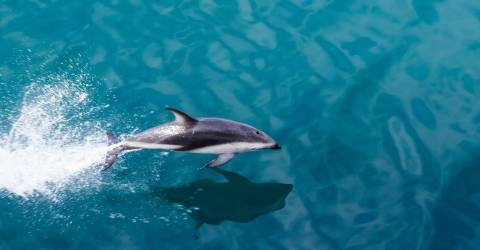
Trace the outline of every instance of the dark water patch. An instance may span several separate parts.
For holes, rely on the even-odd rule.
[[[475,115],[473,119],[471,120],[476,124],[480,124],[480,113],[476,115]]]
[[[468,132],[463,128],[462,128],[460,124],[456,123],[453,123],[449,125],[450,128],[458,133],[465,134]]]
[[[471,11],[478,20],[480,21],[480,8],[475,8],[477,9],[472,9]]]
[[[350,175],[358,171],[360,166],[364,162],[360,162],[357,160],[363,158],[362,155],[357,148],[343,143],[336,137],[333,135],[331,135],[325,139],[325,145],[328,145],[328,148],[322,158],[324,163],[329,166],[329,173],[321,173],[326,174],[333,180],[338,180]]]
[[[462,77],[463,87],[466,92],[473,95],[478,87],[477,87],[480,82],[480,80],[476,80],[470,75],[467,74]]]
[[[336,46],[332,43],[323,38],[317,36],[316,40],[322,47],[329,56],[329,57],[337,68],[343,71],[347,72],[351,72],[355,70],[355,68],[346,55]]]
[[[465,141],[461,141],[458,146],[464,152],[466,156],[475,156],[477,153],[478,143],[475,141],[463,140]]]
[[[421,124],[430,129],[433,130],[436,128],[436,120],[434,115],[430,108],[428,107],[422,99],[418,98],[413,98],[410,102],[412,112],[415,117]]]
[[[440,1],[436,0],[436,1],[423,0],[412,0],[412,4],[418,17],[424,22],[430,25],[431,25],[437,22],[439,17],[438,13],[435,6],[436,3]]]
[[[419,81],[423,81],[426,80],[430,73],[430,70],[428,66],[429,65],[424,62],[419,62],[421,63],[413,64],[412,64],[406,67],[406,73],[414,79]]]
[[[380,88],[379,87],[382,83],[382,81],[387,75],[389,71],[396,63],[400,61],[403,56],[408,50],[410,44],[405,44],[392,49],[378,57],[377,60],[366,68],[360,71],[354,75],[349,88],[345,90],[343,95],[339,98],[337,106],[338,108],[337,113],[346,115],[356,113],[355,111],[359,109],[367,110],[369,101],[368,100],[378,92]]]
[[[361,213],[357,215],[356,216],[354,219],[354,223],[357,224],[363,224],[371,222],[376,219],[377,216],[378,215],[372,212],[367,212],[365,213]]]
[[[432,212],[433,217],[434,233],[430,242],[430,249],[440,250],[445,249],[475,249],[479,242],[476,231],[477,225],[480,221],[480,217],[478,213],[480,206],[480,182],[478,182],[480,175],[479,167],[480,165],[480,159],[478,156],[478,146],[475,156],[468,161],[453,163],[452,168],[459,170],[448,183],[438,200],[435,203],[435,207]]]
[[[480,48],[480,42],[474,42],[470,43],[467,47],[467,49],[474,51],[479,50]]]
[[[381,171],[371,164],[367,164],[364,168],[359,171],[359,176],[363,182],[364,182],[366,187],[371,187],[369,188],[376,187],[380,187],[384,185],[386,180],[384,177],[385,177],[385,173],[382,173]]]

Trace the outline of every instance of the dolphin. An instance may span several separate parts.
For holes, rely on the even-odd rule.
[[[218,182],[207,179],[200,180],[177,187],[169,187],[165,188],[159,187],[153,188],[152,194],[160,196],[165,200],[173,203],[180,204],[190,211],[189,214],[197,223],[196,230],[203,224],[217,225],[224,221],[231,221],[245,223],[253,220],[259,216],[284,208],[286,198],[293,188],[293,184],[273,183],[255,183],[236,173],[216,168],[212,169],[225,178],[228,182]]]
[[[174,115],[174,121],[151,128],[127,138],[124,141],[118,142],[111,132],[107,133],[108,141],[112,148],[108,151],[102,171],[111,167],[122,152],[126,151],[142,149],[157,149],[195,153],[210,154],[217,154],[217,158],[209,162],[206,167],[216,167],[224,164],[231,160],[237,153],[263,149],[281,149],[280,145],[275,142],[269,135],[249,125],[234,121],[220,118],[195,118],[179,110],[172,108],[165,108]]]

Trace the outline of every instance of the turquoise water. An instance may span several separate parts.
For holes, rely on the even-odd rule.
[[[7,1],[0,2],[0,237],[0,249],[470,249],[480,249],[480,63],[480,2],[471,0],[413,1],[211,1],[163,3],[158,1]],[[175,107],[193,115],[222,117],[249,123],[267,132],[283,146],[282,151],[265,151],[242,154],[219,170],[199,169],[214,156],[144,150],[125,155],[113,168],[103,174],[98,172],[107,149],[105,131],[110,130],[124,137],[172,119],[164,110],[165,106]]]

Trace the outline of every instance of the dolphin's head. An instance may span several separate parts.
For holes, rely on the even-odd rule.
[[[271,137],[264,132],[256,128],[247,125],[246,124],[244,128],[243,128],[246,141],[248,142],[248,146],[250,150],[267,149],[272,149],[276,150],[281,149],[281,146]]]
[[[281,149],[280,145],[271,137],[264,132],[254,127],[247,124],[225,119],[217,118],[200,118],[198,124],[194,127],[195,131],[201,131],[206,134],[210,134],[210,137],[216,138],[220,138],[227,141],[225,143],[236,148],[237,152],[265,149]]]

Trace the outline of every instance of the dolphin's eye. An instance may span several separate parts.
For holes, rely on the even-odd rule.
[[[258,131],[254,132],[258,135],[261,133]]]

